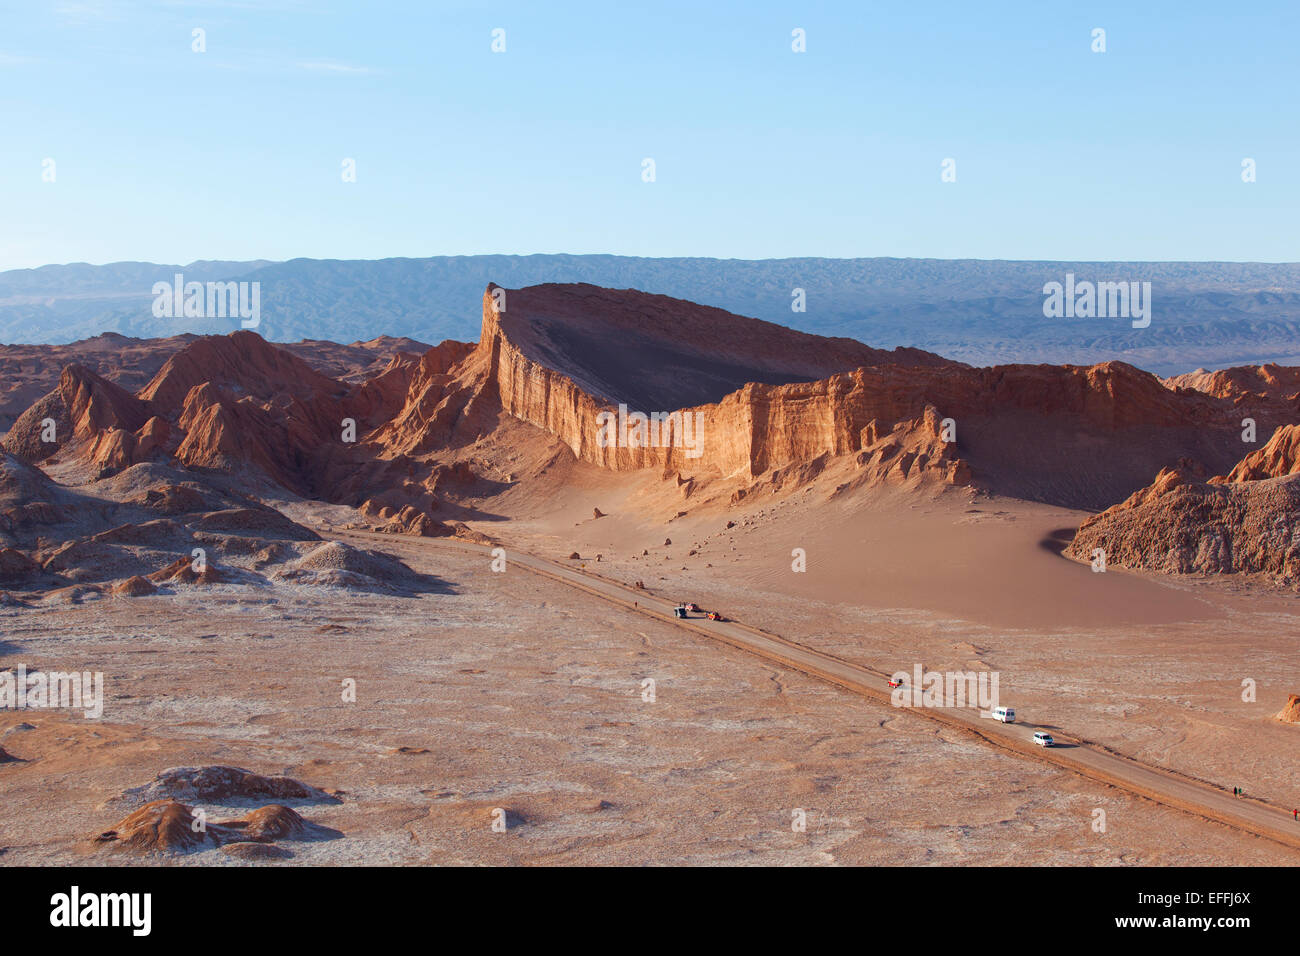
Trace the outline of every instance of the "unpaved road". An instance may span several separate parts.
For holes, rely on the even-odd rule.
[[[1033,744],[1034,715],[1017,712],[1017,724],[1005,724],[980,716],[976,708],[908,707],[913,713],[975,735],[993,746],[1047,762],[1171,807],[1300,849],[1300,823],[1293,819],[1292,810],[1248,797],[1239,797],[1216,785],[1137,761],[1102,745],[1053,729],[1057,747],[1045,748]],[[660,620],[701,633],[713,639],[818,678],[893,707],[887,675],[733,621],[711,621],[699,615],[683,620],[673,617],[675,603],[591,572],[588,562],[563,564],[507,547],[507,565],[519,567]],[[485,565],[492,560],[491,548],[452,538],[395,539],[392,535],[350,532],[341,535],[388,552],[432,547],[454,548],[483,554]]]

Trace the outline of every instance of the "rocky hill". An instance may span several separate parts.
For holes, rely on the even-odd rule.
[[[1068,550],[1076,557],[1086,561],[1097,547],[1105,551],[1108,564],[1169,573],[1269,573],[1291,581],[1300,580],[1300,424],[1279,427],[1263,447],[1245,456],[1227,475],[1207,479],[1203,471],[1186,465],[1162,470],[1153,483],[1082,524]]]

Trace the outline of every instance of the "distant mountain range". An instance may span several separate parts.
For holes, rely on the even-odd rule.
[[[0,273],[0,343],[67,343],[109,331],[140,338],[232,331],[239,319],[161,319],[153,316],[153,284],[183,274],[186,281],[259,281],[262,320],[257,332],[273,342],[324,339],[347,343],[386,335],[435,342],[448,338],[474,342],[480,332],[482,291],[489,281],[511,289],[547,282],[580,282],[666,294],[819,334],[850,337],[877,348],[914,346],[977,365],[1018,362],[1090,364],[1117,358],[1166,376],[1204,367],[1265,363],[1300,364],[1300,264],[1062,262],[912,259],[825,259],[724,260],[699,258],[641,258],[600,255],[482,256],[379,260],[201,261],[182,266],[135,263],[55,265]],[[1151,282],[1153,309],[1150,327],[1137,330],[1124,318],[1045,318],[1043,284],[1065,281],[1067,273],[1086,281]],[[804,289],[806,312],[792,311],[794,289]]]

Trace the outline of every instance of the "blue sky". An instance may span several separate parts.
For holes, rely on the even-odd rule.
[[[1300,3],[777,3],[526,3],[53,0],[5,3],[0,37],[0,269],[73,261],[332,258],[555,252],[753,258],[796,256],[912,256],[1038,259],[1300,260],[1300,58],[1295,55]],[[1257,182],[1241,182],[1242,159],[1256,160]],[[794,28],[806,30],[807,53],[790,50]],[[943,159],[956,160],[957,182],[941,182]],[[356,159],[356,183],[341,181],[343,159]],[[1106,30],[1106,53],[1093,53],[1091,31]],[[206,30],[206,53],[192,52],[194,28]],[[494,28],[505,29],[506,52],[491,51]],[[644,158],[655,159],[656,182],[642,181]],[[41,181],[46,158],[55,160],[55,182]]]

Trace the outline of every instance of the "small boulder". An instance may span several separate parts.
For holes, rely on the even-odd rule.
[[[158,590],[147,578],[136,575],[113,584],[111,594],[133,597],[145,596],[155,594]]]

